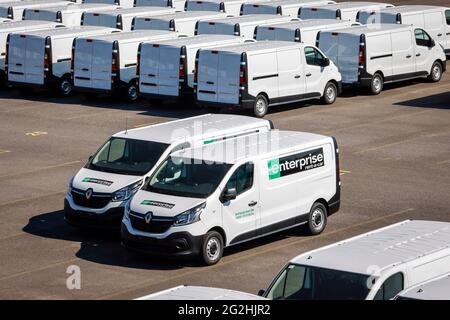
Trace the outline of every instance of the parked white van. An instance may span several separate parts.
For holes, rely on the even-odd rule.
[[[443,276],[430,280],[401,292],[397,295],[396,300],[450,300],[450,273]],[[160,296],[163,296],[162,292]]]
[[[87,12],[82,15],[81,21],[81,25],[88,25],[101,26],[115,28],[120,29],[124,31],[132,31],[132,22],[135,17],[142,17],[156,15],[167,14],[175,12],[175,9],[168,7],[133,7],[135,8],[119,9],[115,9],[110,11],[96,12]]]
[[[61,95],[69,95],[72,90],[72,82],[70,77],[71,61],[71,50],[73,41],[76,37],[87,36],[91,36],[115,32],[120,30],[108,28],[88,26],[84,27],[78,27],[68,28],[55,28],[46,30],[15,33],[9,35],[7,42],[8,47],[5,65],[8,83],[12,85],[21,86],[27,86],[50,87],[55,86]]]
[[[37,21],[32,20],[28,21],[13,21],[6,23],[1,23],[0,26],[0,81],[5,81],[5,60],[7,47],[6,46],[8,34],[12,33],[16,33],[26,31],[31,31],[46,30],[55,28],[59,27],[63,27],[63,25],[58,23],[46,21]]]
[[[247,40],[242,37],[223,35],[198,35],[200,36],[188,37],[163,41],[153,41],[150,43],[142,43],[138,52],[138,61],[139,93],[144,96],[155,98],[174,99],[186,102],[186,98],[191,102],[193,97],[195,62],[197,51],[201,49],[224,46],[241,43],[255,40]]]
[[[91,37],[81,37],[74,40],[73,47],[73,81],[75,89],[82,91],[101,92],[112,94],[119,92],[130,101],[135,101],[138,97],[138,87],[136,74],[137,54],[140,43],[147,41],[160,41],[160,40],[177,38],[180,35],[176,32],[157,30],[142,30],[116,33]]]
[[[289,16],[297,18],[298,17],[299,9],[306,6],[317,6],[335,4],[335,1],[323,0],[280,0],[278,1],[273,1],[260,3],[256,3],[252,2],[243,4],[240,11],[241,15],[256,14],[276,14]]]
[[[369,10],[360,12],[359,21],[362,23],[388,23],[412,25],[417,28],[421,28],[427,31],[432,38],[444,47],[446,53],[450,55],[450,7],[444,7],[417,5],[408,5],[406,6],[402,6],[374,11]]]
[[[444,222],[422,221],[414,221],[408,220],[345,240],[328,246],[304,253],[290,261],[274,279],[267,290],[259,292],[266,298],[278,300],[389,300],[394,298],[399,292],[423,282],[448,273],[448,268],[450,264],[450,223]]]
[[[115,228],[119,230],[126,203],[148,178],[159,164],[163,161],[172,153],[184,148],[206,144],[236,136],[272,130],[273,126],[271,122],[243,116],[206,114],[199,116],[173,121],[120,132],[114,135],[90,158],[88,162],[69,182],[69,189],[65,199],[65,220],[71,224],[81,227]]]
[[[106,4],[74,4],[67,6],[58,6],[50,7],[42,9],[25,9],[23,15],[23,20],[41,20],[52,21],[62,23],[67,27],[80,26],[81,24],[81,18],[84,12],[89,12],[93,11],[96,12],[113,10],[118,8],[118,6]]]
[[[293,19],[288,16],[258,14],[254,15],[249,15],[234,17],[229,17],[220,19],[216,19],[208,21],[200,20],[196,27],[196,34],[223,34],[241,36],[248,38],[253,38],[257,26],[291,21]]]
[[[0,2],[0,16],[18,21],[22,20],[24,10],[28,8],[29,9],[40,9],[50,7],[58,6],[73,5],[74,3],[70,1],[54,0],[21,0],[23,1],[5,2]]]
[[[318,46],[338,67],[342,75],[343,84],[369,88],[372,94],[379,94],[383,89],[384,83],[393,82],[422,77],[427,77],[434,82],[440,81],[442,74],[446,69],[446,58],[443,48],[439,45],[422,29],[410,26],[389,24],[382,24],[375,26],[364,26],[323,32],[319,32]]]
[[[338,147],[334,138],[309,133],[272,130],[265,132],[236,138],[174,153],[158,167],[147,182],[133,197],[127,205],[122,223],[122,242],[128,249],[156,254],[167,254],[177,256],[199,256],[206,265],[216,264],[222,258],[223,248],[304,224],[311,234],[319,234],[325,229],[328,216],[338,211],[340,203],[340,180],[338,170]]]
[[[355,26],[359,26],[361,24],[346,20],[316,19],[309,20],[293,21],[289,22],[256,27],[255,38],[257,41],[268,40],[274,40],[302,42],[305,44],[316,45],[317,36],[320,31],[324,31]]]
[[[135,0],[135,7],[146,6],[170,7],[175,9],[178,11],[184,11],[185,5],[185,0]]]
[[[206,21],[226,17],[226,14],[221,12],[201,11],[191,11],[189,12],[178,12],[171,14],[157,16],[143,17],[136,17],[133,21],[133,30],[155,29],[160,30],[176,31],[190,36],[194,35],[198,21]]]
[[[300,8],[298,16],[301,19],[330,19],[351,20],[357,23],[358,12],[362,10],[375,10],[383,8],[393,7],[393,5],[384,3],[374,2],[343,2],[332,5],[323,6],[315,7],[306,7]]]
[[[337,68],[322,52],[312,45],[282,41],[263,41],[198,51],[196,82],[196,97],[198,104],[206,106],[221,106],[247,108],[252,109],[255,116],[262,117],[267,113],[269,106],[322,98],[326,104],[334,103],[341,90],[341,76]]]
[[[207,1],[199,0],[201,1],[195,0],[186,0],[185,11],[217,11],[224,12],[231,16],[237,16],[240,14],[241,6],[250,1],[246,0],[205,0]],[[252,3],[266,1],[264,0],[251,0]]]
[[[133,8],[134,6],[134,1],[136,0],[82,0],[83,5],[84,4],[95,3],[99,3],[115,5],[119,6],[122,8]]]

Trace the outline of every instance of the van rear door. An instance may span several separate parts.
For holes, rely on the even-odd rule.
[[[218,76],[219,56],[219,52],[214,50],[202,50],[199,52],[198,75],[198,89],[197,96],[200,101],[218,102]]]
[[[88,39],[80,39],[82,38],[76,40],[75,46],[74,67],[74,86],[79,87],[92,88],[92,51],[93,47],[92,40]]]
[[[239,104],[239,89],[240,69],[241,57],[239,54],[227,52],[220,52],[219,56],[218,67],[219,71],[217,77],[218,75],[218,102],[228,104]]]
[[[92,61],[92,87],[98,89],[110,90],[112,81],[112,53],[113,48],[111,42],[103,41],[93,41],[93,48],[92,52],[93,56]]]

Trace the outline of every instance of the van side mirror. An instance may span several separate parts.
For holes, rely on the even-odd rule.
[[[237,195],[237,191],[236,188],[226,188],[222,196],[222,199],[224,202],[236,199]]]
[[[434,39],[430,39],[428,47],[429,46],[431,48],[435,47],[436,45],[436,43]]]
[[[257,295],[262,297],[264,295],[265,291],[265,289],[261,289],[259,290]]]
[[[145,184],[147,184],[150,179],[150,178],[148,175],[146,178],[145,176],[144,183]]]
[[[330,59],[329,58],[325,58],[323,63],[323,67],[326,67],[330,65]]]

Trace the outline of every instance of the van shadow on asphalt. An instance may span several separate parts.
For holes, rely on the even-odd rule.
[[[415,99],[398,102],[393,105],[400,106],[417,107],[422,108],[445,109],[450,109],[450,91],[440,93],[428,96]]]

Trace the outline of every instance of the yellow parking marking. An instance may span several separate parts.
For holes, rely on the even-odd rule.
[[[49,132],[41,131],[34,131],[36,132],[32,132],[26,133],[26,136],[30,136],[35,137],[45,135],[49,134],[47,133]]]
[[[9,153],[12,151],[1,149],[0,150],[0,154]]]
[[[450,158],[449,160],[441,161],[437,163],[437,165],[441,165],[450,164]]]
[[[351,174],[351,171],[341,170],[340,171],[340,175],[342,176],[347,174]]]

